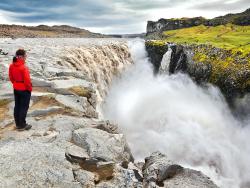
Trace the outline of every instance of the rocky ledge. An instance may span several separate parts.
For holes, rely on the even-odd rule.
[[[217,187],[209,178],[200,172],[185,168],[167,159],[165,155],[157,152],[146,158],[144,162],[135,162],[124,135],[118,126],[100,118],[98,107],[113,76],[119,73],[126,66],[132,63],[128,48],[125,42],[114,43],[110,42],[97,45],[82,44],[77,47],[64,43],[64,47],[59,47],[58,42],[46,40],[46,45],[33,45],[32,39],[21,39],[24,48],[29,50],[28,64],[31,69],[34,89],[27,121],[34,126],[29,131],[19,132],[15,130],[14,123],[12,116],[13,110],[13,101],[12,90],[6,74],[7,69],[11,59],[12,49],[16,49],[19,43],[6,42],[1,46],[6,53],[1,55],[1,76],[0,113],[0,187],[100,187],[122,187],[145,187],[198,188],[202,187],[213,188]],[[40,54],[41,49],[46,50],[44,54]]]
[[[158,41],[151,40],[146,42],[146,48],[150,59],[155,68],[155,72],[158,73],[158,72],[170,74],[180,72],[189,74],[191,78],[199,84],[211,83],[219,87],[226,98],[228,102],[232,103],[235,98],[240,96],[244,96],[245,94],[250,92],[250,54],[244,54],[239,51],[235,52],[231,50],[227,50],[219,48],[214,47],[210,45],[203,44],[199,45],[178,44],[168,43],[160,40]]]

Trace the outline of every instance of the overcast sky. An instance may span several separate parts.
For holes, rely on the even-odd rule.
[[[200,1],[194,0],[0,0],[0,24],[11,24],[34,25],[44,24],[51,25],[66,24],[87,29],[94,32],[106,33],[138,33],[145,32],[147,21],[151,20],[155,21],[161,18],[168,18],[187,17],[202,16],[207,18],[211,18],[229,13],[235,13],[243,11],[250,7],[250,0],[198,0]]]

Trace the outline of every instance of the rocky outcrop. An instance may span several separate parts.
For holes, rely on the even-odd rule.
[[[94,158],[103,161],[124,162],[128,162],[133,161],[133,157],[128,146],[126,141],[124,135],[120,134],[112,134],[105,131],[99,129],[89,128],[85,128],[83,129],[79,129],[73,132],[72,139],[73,142],[77,145],[85,149],[88,153],[91,158]]]
[[[230,103],[238,96],[242,96],[250,92],[250,65],[248,56],[244,56],[240,53],[236,53],[236,54],[231,51],[218,48],[207,45],[182,45],[170,44],[162,42],[161,41],[161,45],[156,45],[160,42],[148,41],[150,42],[146,42],[146,48],[148,52],[149,57],[155,68],[156,72],[166,72],[167,74],[171,74],[181,72],[189,74],[192,79],[198,83],[201,84],[209,82],[219,87],[226,98]],[[167,52],[164,54],[160,52],[164,52],[162,51]]]
[[[144,187],[148,188],[155,187],[177,188],[181,187],[196,188],[206,187],[207,188],[217,188],[217,187],[208,177],[201,173],[201,172],[182,167],[182,166],[178,165],[167,159],[167,157],[159,152],[155,152],[145,159],[145,163],[143,167],[143,178],[144,176],[143,183]]]
[[[146,48],[150,61],[154,66],[154,72],[156,73],[158,72],[161,65],[161,62],[164,54],[168,51],[168,46],[164,43],[166,42],[160,42],[162,41],[157,42],[151,41],[147,41],[145,44]]]
[[[184,28],[196,26],[200,25],[204,23],[206,19],[202,17],[194,17],[196,18],[191,18],[173,19],[160,19],[156,22],[152,21],[148,21],[147,24],[147,36],[151,36],[155,33],[157,34],[161,34],[161,32],[169,30],[172,30]]]
[[[161,33],[164,31],[172,30],[191,27],[200,25],[202,24],[206,26],[213,26],[224,25],[230,23],[238,25],[250,25],[250,9],[247,9],[247,10],[241,13],[233,14],[229,14],[211,19],[206,19],[202,17],[186,18],[174,19],[176,18],[170,19],[160,19],[156,22],[152,21],[148,21],[147,24],[147,32],[146,34],[147,38],[161,38]]]

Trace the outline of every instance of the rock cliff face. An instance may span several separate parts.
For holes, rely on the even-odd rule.
[[[147,36],[154,34],[154,33],[159,34],[163,31],[179,29],[184,28],[191,27],[203,24],[205,22],[205,18],[201,17],[196,17],[194,18],[173,19],[160,19],[156,22],[152,21],[148,21],[147,24]]]
[[[173,19],[160,19],[156,22],[152,21],[148,21],[147,26],[147,32],[146,36],[149,38],[160,38],[163,31],[173,30],[178,29],[191,27],[200,25],[202,24],[206,26],[213,26],[224,25],[228,23],[230,23],[238,25],[250,25],[250,9],[247,9],[247,10],[241,13],[235,14],[229,14],[211,19],[206,19],[202,17],[187,18]]]
[[[183,45],[169,44],[162,42],[147,41],[146,44],[146,48],[152,63],[153,63],[156,72],[171,74],[181,72],[189,74],[191,78],[198,83],[201,84],[209,82],[219,87],[226,98],[230,103],[238,96],[242,96],[245,94],[250,92],[250,76],[249,57],[246,56],[242,57],[240,53],[235,54],[229,50],[225,50],[206,45]]]
[[[200,187],[218,187],[200,172],[184,168],[167,160],[165,155],[157,153],[146,159],[145,163],[139,164],[135,162],[125,137],[117,125],[113,124],[106,120],[101,119],[98,109],[101,100],[105,95],[112,78],[117,75],[127,66],[133,64],[126,41],[88,40],[52,39],[19,39],[14,41],[10,39],[2,39],[1,46],[4,52],[0,56],[1,63],[0,108],[0,187],[85,187],[112,188],[137,187],[163,187],[183,187],[183,185],[193,188]],[[15,131],[13,116],[13,97],[11,85],[8,81],[8,66],[11,61],[14,50],[21,46],[28,51],[27,63],[30,68],[34,89],[27,121],[34,126],[31,130],[22,132]]]

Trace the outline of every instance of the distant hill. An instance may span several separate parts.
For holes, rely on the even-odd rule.
[[[77,37],[84,38],[98,38],[109,37],[106,35],[101,34],[97,33],[94,33],[87,30],[75,27],[73,27],[66,25],[61,25],[49,26],[45,25],[33,26],[10,25],[2,25],[4,24],[0,25],[0,37],[23,38],[43,38],[43,37],[47,38],[51,38],[55,37],[55,38],[59,37],[60,38],[64,37],[73,38]]]
[[[210,19],[206,19],[202,17],[186,18],[180,18],[164,19],[162,18],[155,22],[153,21],[148,21],[147,26],[147,34],[145,34],[149,37],[159,37],[163,31],[173,30],[192,27],[195,26],[203,25],[208,26],[216,26],[229,24],[229,23],[237,25],[245,26],[250,25],[250,8],[245,11],[241,13],[232,14],[228,14],[224,16],[214,17],[216,18]]]

